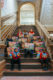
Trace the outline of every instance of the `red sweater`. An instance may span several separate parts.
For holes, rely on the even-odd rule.
[[[18,38],[19,34],[22,35],[23,35],[21,31],[20,34],[18,31],[17,36]]]
[[[40,59],[44,59],[43,60],[47,59],[48,55],[48,53],[46,53],[47,57],[43,57],[43,53],[40,53]]]
[[[21,57],[21,56],[17,54],[17,58],[13,52],[11,52],[13,60],[14,59],[15,60]]]
[[[32,31],[31,33],[31,31],[28,33],[32,34],[36,34]]]

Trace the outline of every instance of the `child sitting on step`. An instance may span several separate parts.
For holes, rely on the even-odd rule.
[[[35,34],[33,30],[34,29],[30,29],[29,34],[35,35],[33,34]]]
[[[49,60],[49,56],[46,50],[43,50],[41,54],[40,52],[40,61],[42,65],[43,70],[48,70],[48,66]]]
[[[11,52],[9,56],[10,56],[11,60],[11,70],[15,69],[14,68],[14,65],[17,61],[18,66],[18,70],[21,70],[21,66],[20,59],[20,53],[16,47],[13,52]]]
[[[32,57],[33,59],[34,48],[34,45],[35,44],[31,43],[31,39],[29,39],[28,39],[26,44],[25,42],[24,54],[24,56],[26,59],[29,54],[31,59]],[[33,46],[33,49],[28,47],[30,46],[29,45],[31,45],[32,48]]]
[[[27,37],[28,33],[26,30],[24,30],[23,35],[23,37]]]
[[[5,51],[5,57],[9,56],[7,54],[7,47],[9,47],[9,42],[13,42],[12,37],[13,36],[9,35],[8,36],[5,43],[6,44]]]
[[[13,40],[11,35],[9,35],[6,40],[6,44],[8,48],[9,46],[9,42],[13,42]]]
[[[17,34],[17,37],[22,37],[23,36],[23,32],[22,34],[21,30],[20,28]]]
[[[33,30],[32,29],[29,31],[29,35],[32,39],[34,35],[35,34]]]

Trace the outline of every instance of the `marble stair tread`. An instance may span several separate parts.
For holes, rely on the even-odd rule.
[[[21,63],[21,65],[41,65],[41,63],[37,62],[39,63]],[[10,63],[6,63],[6,65],[10,65]],[[17,65],[16,62],[15,65]]]
[[[42,69],[41,64],[42,63],[21,63],[21,68],[24,69]],[[10,69],[11,68],[11,64],[10,63],[6,63],[6,69]],[[17,63],[15,63],[14,68],[17,69],[18,67]]]
[[[53,76],[53,71],[49,70],[47,71],[45,71],[41,69],[23,69],[20,71],[16,69],[15,68],[12,72],[10,69],[5,69],[3,75],[6,76]]]
[[[6,72],[20,72],[18,73],[23,72],[21,73],[26,72],[53,72],[53,71],[49,70],[45,71],[41,69],[23,69],[20,71],[16,69],[15,69],[12,71],[9,69],[5,69],[5,73]]]

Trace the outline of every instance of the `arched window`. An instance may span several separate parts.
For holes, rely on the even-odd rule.
[[[22,5],[20,9],[20,25],[35,25],[35,12],[34,5],[28,3],[23,5]]]

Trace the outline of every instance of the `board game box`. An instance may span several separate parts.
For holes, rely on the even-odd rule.
[[[25,48],[30,50],[34,50],[34,44],[32,43],[25,43]]]

